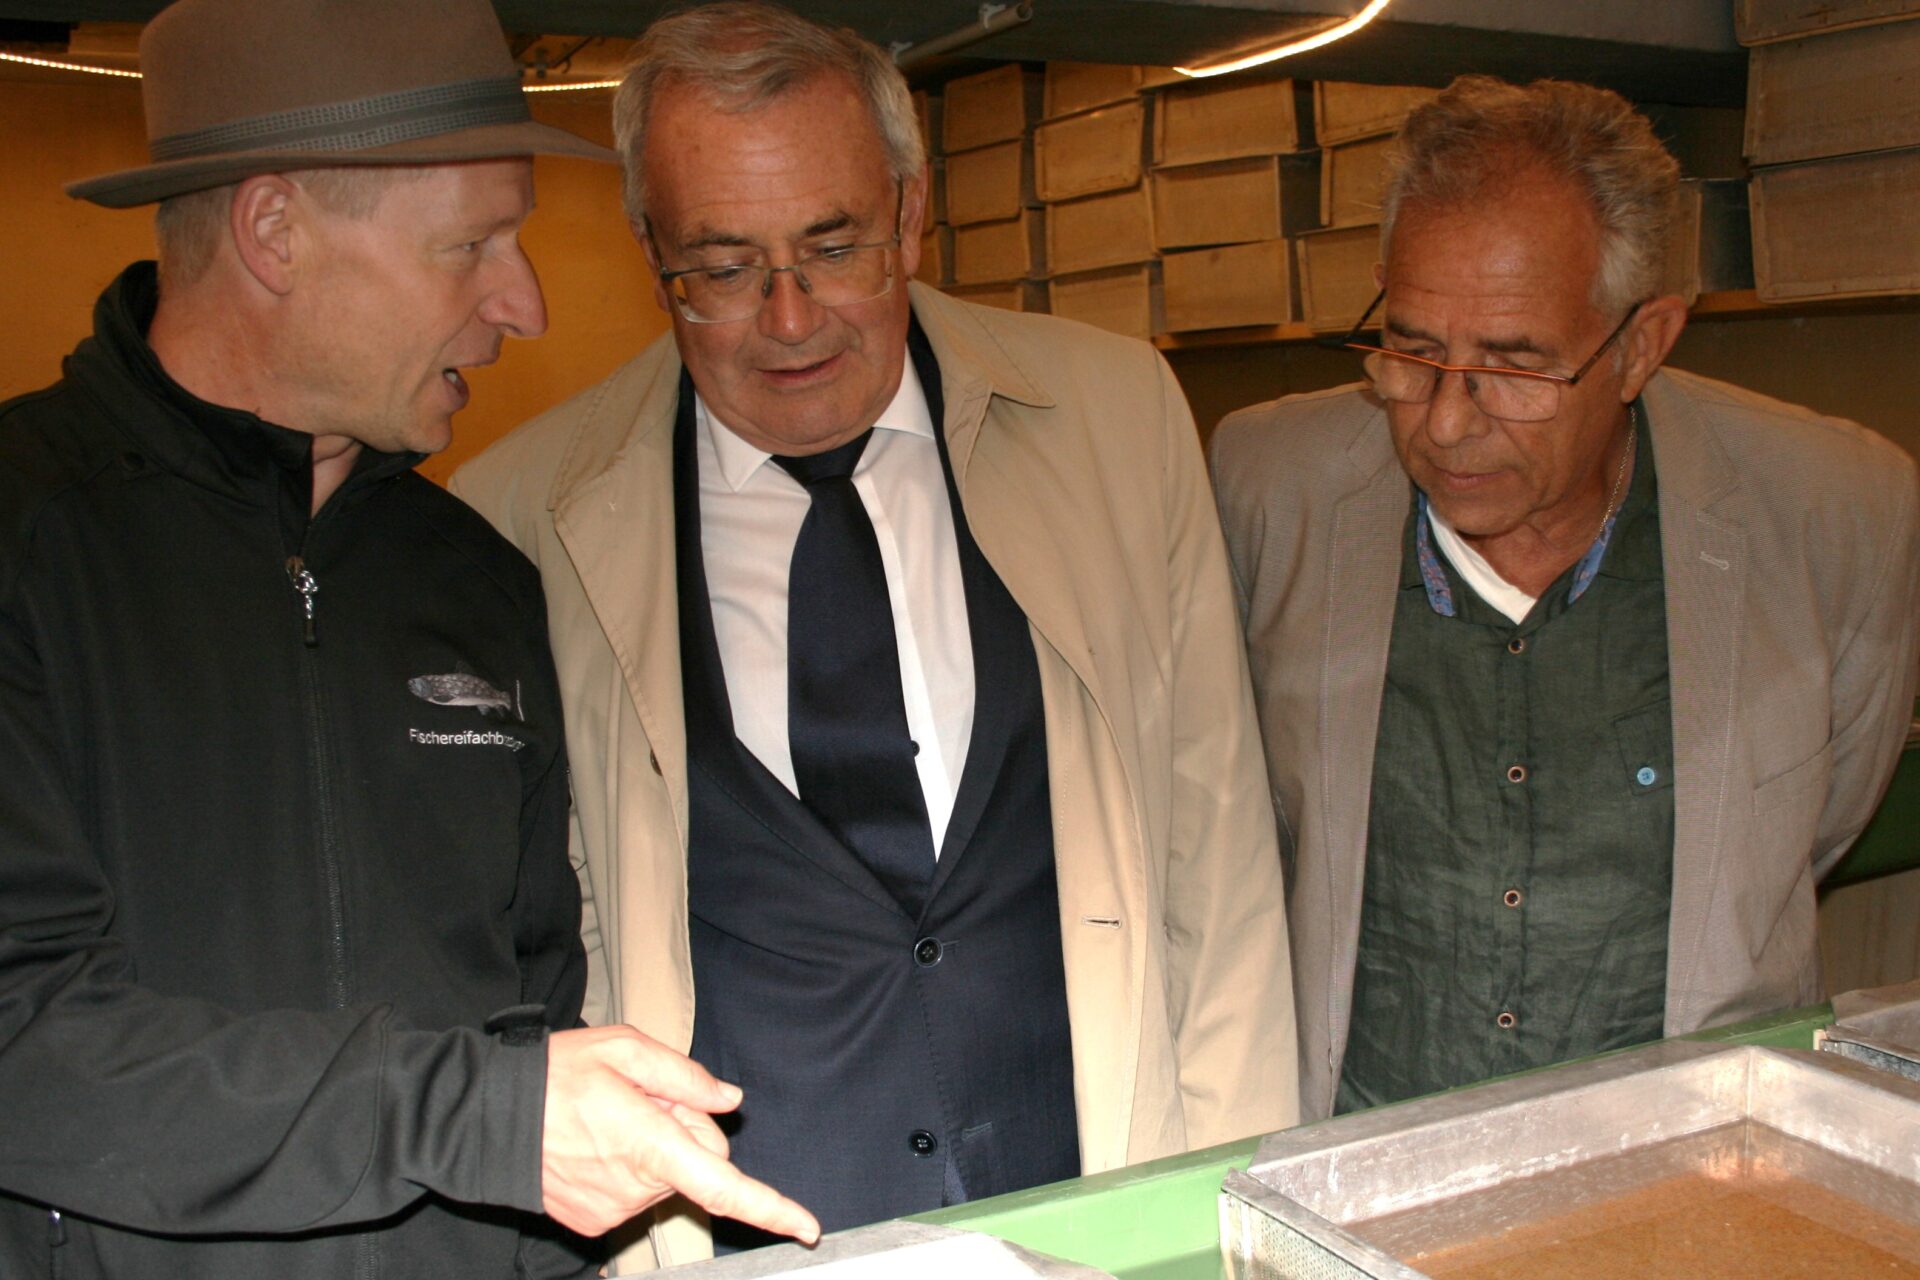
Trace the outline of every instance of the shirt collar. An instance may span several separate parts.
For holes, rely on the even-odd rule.
[[[695,387],[696,423],[711,441],[721,476],[733,492],[740,492],[773,455],[747,442],[713,412]],[[903,352],[903,374],[895,394],[873,425],[875,429],[899,432],[934,440],[934,429],[924,391],[909,356]],[[862,466],[871,455],[863,455]]]
[[[1659,539],[1624,539],[1616,555],[1607,555],[1617,529],[1638,524],[1643,513],[1653,505],[1655,483],[1651,432],[1643,404],[1637,407],[1640,426],[1636,437],[1633,477],[1619,509],[1609,516],[1591,547],[1569,571],[1573,576],[1566,603],[1577,601],[1598,573],[1627,580],[1653,580],[1661,574]],[[1413,514],[1415,553],[1411,564],[1403,564],[1401,587],[1423,586],[1433,612],[1449,618],[1457,615],[1451,578],[1434,543],[1426,494],[1415,487],[1416,508]]]

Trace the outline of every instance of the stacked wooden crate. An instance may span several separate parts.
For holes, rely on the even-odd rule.
[[[1045,215],[1035,194],[1033,125],[1039,111],[1041,76],[1015,63],[947,83],[941,112],[944,159],[944,221],[951,227],[950,293],[976,301],[1018,310],[1045,310]]]
[[[1786,302],[1809,298],[1913,293],[1920,290],[1920,0],[1738,0],[1735,26],[1741,42],[1751,46],[1746,135],[1746,154],[1755,167],[1751,197],[1754,268],[1758,293],[1765,302]]]
[[[1315,332],[1342,332],[1354,325],[1377,291],[1373,268],[1379,258],[1380,206],[1394,136],[1410,111],[1436,95],[1433,89],[1338,82],[1315,82],[1314,101],[1317,136],[1321,146],[1320,229],[1301,235],[1295,246],[1301,297],[1301,319]]]
[[[1156,70],[1135,65],[1053,62],[1046,67],[1043,96],[1044,122],[1036,129],[1036,190],[1045,205],[1050,311],[1136,337],[1149,338],[1162,330],[1159,281],[1145,163],[1151,100],[1143,95]]]
[[[945,160],[942,154],[942,117],[943,99],[924,90],[912,94],[921,138],[928,159],[930,187],[928,207],[923,218],[921,254],[915,278],[935,287],[944,287],[951,283],[952,249],[952,228],[946,219]]]
[[[1226,78],[1173,85],[1158,92],[1154,102],[1151,189],[1156,247],[1161,251],[1166,327],[1168,332],[1288,323],[1298,317],[1298,294],[1287,237],[1313,224],[1318,191],[1307,85],[1290,80]]]

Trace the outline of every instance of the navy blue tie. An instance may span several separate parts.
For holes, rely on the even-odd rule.
[[[788,726],[790,747],[800,798],[873,872],[903,908],[918,917],[934,867],[935,854],[906,719],[895,629],[883,563],[874,528],[851,477],[873,430],[823,454],[773,459],[806,487],[812,503],[797,538],[790,567],[788,610]]]

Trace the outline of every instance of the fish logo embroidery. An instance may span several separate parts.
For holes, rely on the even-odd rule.
[[[516,721],[523,721],[520,702],[520,686],[516,680],[511,696],[483,679],[467,672],[452,673],[414,677],[408,681],[408,689],[415,696],[434,705],[473,707],[485,716],[510,718]]]

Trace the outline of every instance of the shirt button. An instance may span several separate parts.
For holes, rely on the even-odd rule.
[[[1635,781],[1642,786],[1650,786],[1658,780],[1658,772],[1652,766],[1641,766],[1635,774]]]
[[[1527,648],[1527,640],[1523,637],[1515,637],[1509,641],[1506,647],[1509,653],[1515,655],[1523,654]]]
[[[1503,894],[1502,901],[1508,908],[1516,908],[1521,905],[1523,898],[1521,891],[1514,889],[1509,889]]]
[[[1529,775],[1526,766],[1519,764],[1513,764],[1506,772],[1506,777],[1509,782],[1518,784],[1526,781]]]
[[[929,1131],[923,1129],[913,1131],[909,1136],[909,1148],[917,1157],[924,1157],[931,1156],[937,1149],[938,1144],[934,1135]]]
[[[930,967],[938,963],[942,957],[943,951],[942,945],[936,938],[929,937],[918,940],[913,949],[914,960],[922,967]]]
[[[1497,1025],[1503,1029],[1511,1029],[1517,1025],[1517,1017],[1509,1011],[1502,1011],[1496,1018]]]

